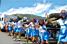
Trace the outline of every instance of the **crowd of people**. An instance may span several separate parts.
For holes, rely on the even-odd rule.
[[[32,42],[32,44],[49,44],[49,40],[51,38],[57,39],[57,44],[61,44],[62,43],[62,44],[67,44],[67,16],[66,16],[67,14],[66,14],[66,11],[64,10],[61,11],[61,13],[60,13],[60,18],[59,19],[55,20],[54,24],[53,21],[51,21],[52,18],[50,19],[47,18],[47,20],[44,19],[36,19],[35,17],[34,19],[30,19],[29,21],[27,17],[25,17],[23,18],[23,22],[20,21],[17,21],[18,18],[15,18],[14,16],[13,21],[12,22],[4,22],[4,26],[3,29],[5,29],[5,31],[9,33],[9,36],[13,36],[13,38],[14,40],[20,40],[22,36],[21,35],[24,34],[25,35],[25,37],[27,39],[27,41],[30,39],[31,39]],[[49,23],[51,24],[49,25]],[[59,30],[58,27],[59,27]],[[57,24],[59,24],[57,25]],[[54,19],[55,19],[55,18]],[[49,20],[49,21],[48,21]],[[59,26],[58,26],[59,25]],[[17,37],[18,36],[18,37]]]

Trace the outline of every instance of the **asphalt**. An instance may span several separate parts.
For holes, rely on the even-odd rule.
[[[22,36],[21,41],[15,41],[11,38],[13,37],[8,36],[8,33],[4,32],[0,32],[0,44],[28,44],[32,44],[31,40],[30,42],[29,40],[28,43],[27,42],[27,41],[24,36],[23,38]],[[55,43],[53,43],[53,44],[57,44]],[[52,43],[51,43],[51,44],[52,44]]]
[[[23,44],[23,42],[21,41],[15,41],[11,38],[13,37],[8,36],[8,33],[2,32],[0,32],[0,44]]]

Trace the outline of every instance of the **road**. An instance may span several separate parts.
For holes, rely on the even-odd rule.
[[[0,44],[23,44],[22,41],[15,41],[11,38],[13,37],[8,36],[8,33],[2,32],[0,32]]]
[[[27,43],[27,41],[23,36],[21,40],[22,41],[15,41],[11,38],[13,37],[8,36],[8,33],[4,32],[0,32],[0,44],[31,44],[33,43],[30,41]],[[52,43],[51,42],[51,44],[52,44]],[[53,44],[54,44],[54,43],[53,42]],[[55,42],[55,44],[56,44],[56,43]]]

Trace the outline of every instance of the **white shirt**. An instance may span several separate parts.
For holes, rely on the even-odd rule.
[[[43,29],[42,26],[40,26],[39,31],[40,32],[45,32],[47,31]]]
[[[64,23],[62,19],[60,19],[56,21],[61,25],[64,25]]]
[[[56,21],[60,24],[61,28],[66,28],[64,24],[64,20],[60,19]]]
[[[64,32],[65,34],[66,26],[64,24],[64,20],[60,19],[56,21],[60,24],[61,29],[60,27],[60,30],[63,34]]]

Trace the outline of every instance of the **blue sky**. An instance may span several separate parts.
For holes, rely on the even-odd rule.
[[[11,8],[15,8],[22,7],[30,7],[34,5],[32,4],[39,2],[43,2],[40,0],[41,1],[36,0],[38,1],[32,0],[2,0],[1,3],[0,11],[2,11],[2,12],[7,10]]]
[[[6,11],[7,10],[11,8],[15,8],[22,7],[28,7],[26,6],[30,7],[33,6],[34,3],[43,3],[43,0],[1,0],[0,12]],[[67,0],[46,0],[46,3],[52,3],[54,7],[56,4],[56,6],[60,6],[65,5],[67,4]]]
[[[24,7],[22,8],[27,7],[34,7],[35,5],[33,4],[42,3],[40,4],[44,3],[42,4],[48,4],[49,3],[53,5],[49,8],[54,9],[52,8],[57,7],[67,5],[67,0],[1,0],[0,11],[0,12],[4,12],[12,8],[16,8],[16,9],[20,7]]]

